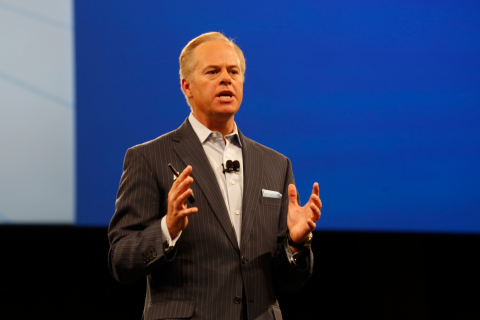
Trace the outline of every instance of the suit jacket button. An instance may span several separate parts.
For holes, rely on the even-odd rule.
[[[153,255],[154,259],[157,255],[156,252],[154,252]]]
[[[147,262],[146,258],[144,258],[143,261],[144,264],[148,263]]]
[[[241,260],[243,265],[244,264],[245,264],[249,261],[244,257],[242,256]]]
[[[234,299],[234,303],[236,304],[240,304],[242,300],[242,298],[238,296],[237,295]]]

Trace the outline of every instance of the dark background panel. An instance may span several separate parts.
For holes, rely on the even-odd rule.
[[[478,254],[480,247],[480,237],[460,235],[315,232],[314,239],[315,268],[313,277],[300,291],[293,293],[277,293],[285,319],[343,319],[347,318],[386,319],[480,319],[480,286]],[[145,294],[145,282],[127,286],[118,284],[109,273],[107,265],[108,242],[106,228],[84,228],[52,226],[0,226],[1,255],[0,292],[2,296],[2,315],[7,319],[141,319]]]

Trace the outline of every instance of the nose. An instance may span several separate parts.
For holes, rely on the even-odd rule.
[[[224,69],[221,73],[220,76],[221,84],[228,85],[232,84],[231,83],[231,78],[229,73],[228,70]]]

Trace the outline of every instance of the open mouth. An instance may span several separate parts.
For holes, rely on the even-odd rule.
[[[233,97],[233,93],[230,91],[224,91],[220,92],[217,96],[220,98],[231,98]]]

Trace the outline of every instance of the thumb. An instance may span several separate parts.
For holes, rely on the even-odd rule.
[[[288,187],[288,190],[289,204],[293,205],[297,205],[297,192],[296,188],[294,184],[290,184]]]

